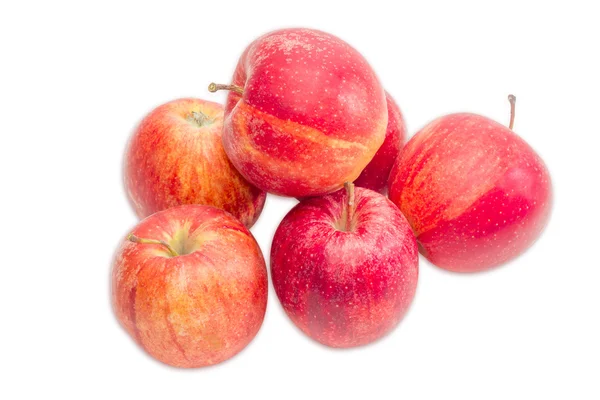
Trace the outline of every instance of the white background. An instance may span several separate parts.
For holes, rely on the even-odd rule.
[[[338,398],[467,399],[600,398],[600,361],[599,160],[600,67],[596,2],[462,2],[402,2],[250,1],[196,1],[161,4],[114,2],[3,2],[0,6],[0,253],[0,399],[195,399],[254,398],[301,399]],[[250,41],[269,30],[293,26],[315,27],[342,37],[365,55],[404,112],[411,135],[431,119],[450,112],[471,111],[508,123],[508,93],[518,96],[515,130],[537,150],[550,168],[556,198],[550,224],[538,243],[518,260],[492,272],[466,276],[444,272],[421,259],[418,291],[409,314],[392,334],[374,344],[354,350],[330,350],[308,339],[287,319],[271,287],[266,319],[256,339],[238,356],[216,367],[184,371],[157,363],[136,346],[114,319],[109,300],[109,276],[113,254],[121,238],[137,223],[122,188],[122,157],[128,136],[144,114],[163,102],[189,95],[223,102],[225,94],[211,94],[205,89],[210,81],[228,82],[241,52]],[[277,224],[296,200],[269,196],[263,215],[252,230],[266,256]]]

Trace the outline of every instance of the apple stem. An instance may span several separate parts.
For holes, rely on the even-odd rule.
[[[243,95],[243,88],[240,87],[236,85],[230,84],[232,85],[217,84],[213,82],[209,84],[208,89],[209,91],[213,93],[219,90],[227,90],[235,92],[239,94],[239,95]]]
[[[179,256],[179,254],[175,251],[173,247],[165,241],[161,240],[149,239],[140,238],[132,234],[131,234],[126,238],[130,241],[135,243],[146,244],[159,244],[165,247],[173,257]]]
[[[354,184],[350,182],[345,182],[344,185],[346,191],[347,197],[347,201],[345,225],[345,230],[350,232],[353,228],[353,221],[355,210],[355,201],[354,188]]]
[[[516,98],[514,95],[510,94],[508,96],[508,101],[509,99],[511,109],[510,110],[510,118],[509,129],[513,130],[515,115]]]

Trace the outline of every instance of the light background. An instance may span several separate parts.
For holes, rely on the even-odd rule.
[[[196,2],[3,2],[0,6],[0,305],[0,398],[5,399],[249,399],[391,398],[414,399],[599,399],[600,358],[599,161],[600,66],[597,2],[529,2],[521,1],[425,2],[228,1]],[[517,260],[492,272],[466,276],[443,272],[421,258],[418,292],[409,314],[391,335],[367,347],[344,351],[328,349],[308,339],[286,318],[271,287],[266,319],[256,339],[238,356],[218,366],[197,370],[179,370],[157,363],[136,346],[116,322],[109,303],[109,273],[115,247],[136,222],[122,187],[121,162],[128,135],[144,114],[163,102],[188,95],[223,102],[225,94],[211,94],[205,89],[210,81],[228,82],[239,55],[250,41],[269,30],[294,26],[317,28],[340,36],[364,54],[404,112],[411,135],[431,119],[450,112],[473,111],[508,124],[508,93],[518,97],[515,130],[542,155],[553,177],[555,201],[551,222],[536,246]],[[296,200],[269,196],[264,212],[252,231],[267,256],[274,229]]]

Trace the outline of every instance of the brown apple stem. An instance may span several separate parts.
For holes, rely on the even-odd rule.
[[[227,90],[235,92],[239,94],[239,95],[243,95],[243,88],[240,87],[236,85],[230,84],[232,85],[217,84],[213,82],[209,84],[208,89],[209,91],[213,93],[219,90]]]
[[[346,182],[344,185],[346,191],[347,197],[346,217],[345,220],[345,231],[351,231],[353,228],[353,221],[355,210],[355,201],[354,188],[354,184],[350,182]]]
[[[508,99],[510,103],[511,110],[510,111],[510,118],[509,129],[513,130],[515,115],[516,98],[514,95],[510,94],[509,93]]]
[[[165,247],[173,257],[179,256],[179,255],[173,248],[170,244],[165,241],[161,240],[149,239],[140,238],[132,234],[128,235],[127,239],[131,241],[131,242],[143,244],[159,244]]]

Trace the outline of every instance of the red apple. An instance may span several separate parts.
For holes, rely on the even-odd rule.
[[[145,117],[133,134],[125,158],[125,183],[130,200],[137,214],[141,218],[170,207],[186,204],[205,204],[223,209],[238,218],[248,227],[252,226],[262,211],[266,194],[247,182],[237,171],[228,159],[222,145],[221,137],[223,122],[223,105],[198,99],[187,98],[177,100],[161,105]]]
[[[347,186],[347,193],[343,190],[321,197],[314,197],[303,200],[286,215],[275,234],[271,252],[271,272],[274,288],[285,311],[295,324],[310,337],[326,345],[334,347],[349,347],[367,344],[383,336],[398,324],[406,312],[415,294],[418,275],[418,252],[415,238],[408,223],[397,207],[382,195],[367,189],[355,188],[351,184]]]
[[[462,113],[444,116],[430,123],[414,136],[405,146],[390,175],[390,199],[401,209],[413,228],[420,246],[421,253],[435,265],[451,271],[470,272],[486,270],[511,260],[527,249],[539,237],[550,215],[552,192],[549,173],[542,160],[528,144],[507,127],[479,115]],[[514,101],[511,125],[514,117]]]
[[[388,123],[384,142],[371,161],[362,172],[358,179],[354,181],[355,185],[373,190],[385,195],[388,191],[387,185],[390,172],[399,153],[406,140],[406,129],[402,114],[398,106],[393,99],[390,94],[386,92],[386,96],[388,115]]]
[[[126,330],[142,348],[155,358],[172,366],[190,368],[216,364],[232,357],[246,346],[254,337],[262,324],[267,302],[267,275],[263,256],[254,238],[242,223],[224,211],[210,206],[184,205],[156,213],[140,222],[120,246],[114,264],[112,274],[112,301],[117,318]]]
[[[384,92],[374,72],[363,57],[347,43],[327,33],[308,29],[285,29],[266,34],[251,43],[241,56],[233,77],[232,85],[210,85],[208,90],[230,89],[226,107],[223,140],[224,148],[232,162],[246,179],[263,190],[285,196],[302,197],[321,195],[341,188],[345,181],[354,181],[383,143],[387,124],[387,110]]]

